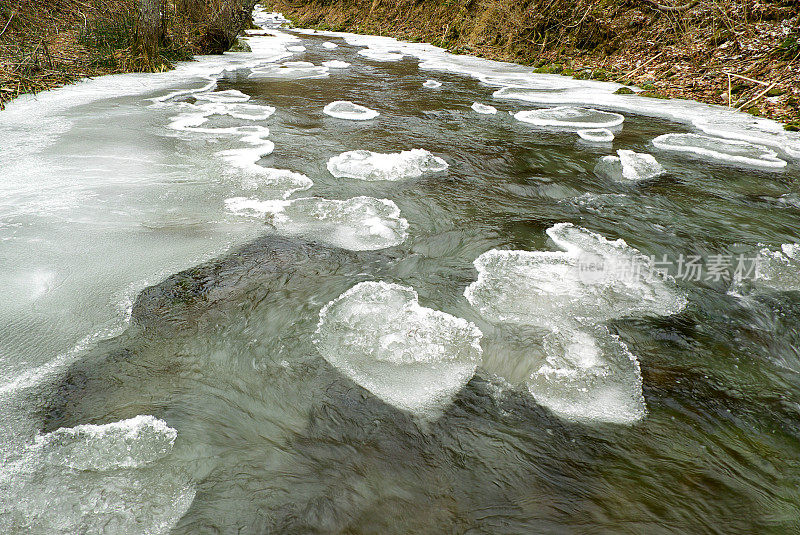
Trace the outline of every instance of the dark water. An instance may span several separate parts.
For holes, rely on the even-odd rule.
[[[410,224],[408,240],[398,246],[374,252],[352,252],[274,234],[265,224],[265,236],[228,257],[178,275],[138,296],[131,328],[120,337],[100,343],[58,381],[35,395],[43,432],[86,423],[101,424],[151,413],[179,431],[174,451],[162,463],[179,468],[196,484],[196,496],[173,533],[420,533],[555,534],[800,533],[800,355],[800,293],[765,289],[740,297],[729,295],[727,282],[677,281],[689,304],[673,317],[619,319],[608,325],[640,360],[647,416],[630,426],[568,422],[536,403],[520,382],[527,352],[513,331],[488,324],[467,302],[462,292],[478,276],[471,262],[489,249],[552,250],[544,230],[566,221],[611,238],[622,238],[645,255],[730,254],[795,242],[800,208],[776,201],[799,187],[796,165],[779,174],[742,169],[666,153],[656,155],[670,173],[645,184],[621,184],[596,177],[592,168],[611,149],[578,143],[574,133],[531,129],[505,112],[530,108],[511,101],[491,102],[492,89],[465,77],[419,71],[416,60],[380,64],[360,57],[350,45],[323,52],[317,37],[306,37],[309,52],[291,58],[316,63],[338,58],[355,64],[322,80],[252,80],[231,74],[219,89],[237,89],[279,110],[268,122],[277,149],[260,164],[302,172],[315,180],[307,194],[338,200],[363,195],[394,200]],[[325,362],[311,341],[323,306],[354,285],[371,279],[410,285],[420,294],[420,304],[475,322],[484,333],[484,363],[438,419],[422,420],[382,402]],[[451,163],[448,171],[400,183],[334,179],[324,167],[330,157],[357,148],[384,153],[426,148]],[[651,138],[687,127],[649,118],[628,116],[612,147],[652,153]],[[382,113],[379,120],[360,123],[334,119],[321,112],[331,100],[352,100]],[[476,100],[499,107],[496,116],[477,115],[468,108]],[[439,91],[420,88],[429,77],[446,83]]]

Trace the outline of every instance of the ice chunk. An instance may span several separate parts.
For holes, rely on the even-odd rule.
[[[226,90],[222,91],[214,91],[199,93],[195,93],[191,96],[199,100],[204,100],[212,102],[228,103],[239,102],[245,102],[249,100],[250,96],[237,90]]]
[[[660,136],[653,140],[653,145],[660,149],[681,152],[687,152],[725,162],[771,169],[779,169],[786,166],[787,162],[777,157],[777,153],[766,147],[745,141],[719,138],[703,135],[690,133],[678,134],[674,133]]]
[[[587,108],[568,106],[518,112],[514,116],[517,120],[538,126],[587,129],[610,128],[624,123],[624,115]]]
[[[495,107],[476,102],[472,104],[471,108],[478,113],[483,114],[496,114],[497,110]]]
[[[346,68],[351,66],[351,64],[347,62],[338,60],[333,60],[331,61],[327,61],[322,63],[323,66],[332,69],[341,69]]]
[[[162,458],[171,452],[178,433],[163,421],[151,416],[138,416],[130,419],[103,425],[82,425],[71,428],[62,428],[49,434],[37,436],[34,447],[43,451],[47,462],[77,470],[93,470],[98,471],[140,467]]]
[[[324,113],[333,117],[351,120],[368,120],[373,119],[379,115],[378,112],[357,104],[347,101],[335,101],[325,106]]]
[[[423,87],[433,89],[440,88],[442,85],[442,83],[436,80],[435,80],[430,79],[423,83]]]
[[[387,50],[376,48],[369,48],[358,51],[359,54],[367,58],[377,61],[387,62],[394,61],[399,61],[403,59],[404,55],[402,52]]]
[[[559,416],[569,420],[629,424],[641,419],[646,414],[646,407],[642,392],[642,381],[639,363],[620,339],[608,332],[608,328],[600,327],[593,329],[562,329],[549,333],[544,339],[545,360],[527,381],[528,390],[537,402],[547,407]]]
[[[242,187],[251,190],[257,190],[262,194],[267,195],[271,198],[287,198],[295,192],[306,190],[313,186],[313,181],[305,175],[288,170],[264,167],[255,163],[259,157],[259,151],[257,146],[253,152],[248,154],[246,149],[234,149],[220,153],[232,166],[237,167],[247,172],[247,176],[242,178]]]
[[[780,250],[774,251],[769,248],[762,248],[754,258],[754,262],[747,262],[749,257],[745,256],[741,273],[735,273],[736,279],[732,281],[731,293],[741,294],[744,286],[754,285],[758,287],[768,288],[779,291],[800,291],[800,244],[783,244]],[[739,269],[738,261],[734,260],[733,270]]]
[[[595,173],[606,178],[617,181],[639,181],[648,180],[659,176],[665,173],[665,169],[660,165],[652,155],[644,153],[638,153],[628,150],[617,150],[618,156],[606,156],[602,158],[595,168]]]
[[[385,180],[394,181],[420,177],[428,173],[443,171],[449,167],[446,161],[423,149],[415,149],[398,153],[384,154],[361,150],[346,152],[329,160],[327,167],[333,176],[339,178],[352,178],[373,181]]]
[[[269,79],[273,78],[280,79],[304,79],[325,78],[329,76],[329,69],[325,65],[317,66],[312,63],[298,61],[296,62],[285,62],[278,65],[272,64],[252,69],[248,77],[252,79]]]
[[[288,46],[287,49],[289,52],[293,52],[297,53],[306,51],[306,47],[301,45],[291,45],[293,46]]]
[[[505,250],[491,250],[481,255],[474,263],[479,273],[478,280],[467,287],[465,294],[467,300],[489,320],[555,328],[567,321],[576,321],[592,324],[622,317],[644,315],[671,315],[685,308],[686,300],[670,278],[655,273],[648,258],[629,246],[622,240],[610,241],[599,235],[568,223],[560,223],[548,229],[547,234],[564,252]]]
[[[289,201],[262,201],[244,198],[234,198],[226,200],[227,209],[239,214],[251,214],[264,217],[279,231],[287,235],[300,236],[310,240],[317,240],[343,248],[357,251],[382,249],[400,244],[407,238],[408,222],[400,216],[400,211],[396,204],[390,200],[361,196],[342,201],[317,198],[306,198]]]
[[[167,534],[188,509],[195,495],[195,486],[185,471],[166,461],[178,434],[163,421],[150,416],[138,416],[130,419],[103,425],[81,425],[38,436],[26,450],[12,461],[4,463],[0,477],[0,531],[4,533],[102,533]]]
[[[382,282],[365,282],[357,285],[329,303],[322,309],[315,340],[318,349],[324,358],[343,373],[384,401],[401,409],[423,416],[435,414],[469,381],[481,359],[480,341],[482,334],[476,326],[463,319],[419,305],[417,293],[410,287]]]
[[[594,129],[580,130],[577,132],[580,138],[583,140],[594,143],[610,143],[616,138],[611,130],[604,128]]]
[[[324,42],[321,46],[327,49],[334,49],[338,48],[338,45],[336,43],[328,42]]]

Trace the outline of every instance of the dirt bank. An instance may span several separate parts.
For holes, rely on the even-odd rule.
[[[160,3],[161,20],[156,56],[150,59],[142,49],[139,22],[139,0],[0,0],[0,106],[20,93],[41,91],[85,77],[113,73],[162,70],[169,69],[174,61],[189,59],[195,54],[218,53],[228,49],[244,26],[250,23],[252,9],[256,0],[153,0]]]
[[[344,0],[263,0],[268,9],[282,12],[299,26],[385,35],[434,43],[452,51],[531,65],[544,71],[632,83],[648,90],[649,95],[688,98],[715,104],[729,105],[729,73],[744,77],[730,76],[730,105],[746,111],[800,125],[800,2],[794,0],[645,0]]]

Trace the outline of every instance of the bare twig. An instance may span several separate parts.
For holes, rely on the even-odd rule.
[[[0,31],[0,36],[2,36],[5,32],[9,26],[11,21],[16,13],[17,12],[13,12],[9,18],[7,22],[2,31]]]

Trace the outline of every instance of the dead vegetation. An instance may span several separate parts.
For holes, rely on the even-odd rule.
[[[646,88],[648,95],[688,98],[724,105],[729,103],[728,72],[745,78],[731,77],[730,104],[745,111],[791,122],[800,122],[800,3],[796,0],[515,0],[277,0],[265,2],[270,9],[282,12],[303,26],[386,35],[435,43],[457,53],[466,53],[531,65],[542,71],[590,78],[622,81]]]
[[[140,18],[140,0],[0,0],[0,106],[20,93],[37,92],[85,77],[111,73],[159,71],[169,69],[175,61],[190,59],[194,54],[220,53],[230,48],[239,33],[249,22],[255,0],[153,0],[160,4],[160,24],[156,37],[157,41],[153,51],[146,48]]]

